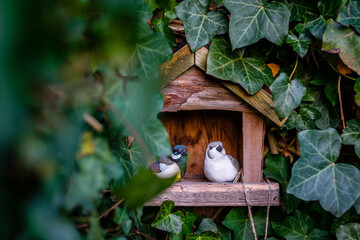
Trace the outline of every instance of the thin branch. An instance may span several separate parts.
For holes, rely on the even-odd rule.
[[[211,220],[213,220],[214,221],[219,215],[225,207],[220,207],[211,218]]]
[[[286,150],[287,151],[288,148],[295,142],[296,138],[295,138],[290,142],[291,143],[287,145],[281,153],[282,156]]]
[[[340,108],[341,118],[343,125],[344,130],[346,126],[345,124],[345,120],[344,117],[343,108],[341,94],[341,75],[339,75],[338,82],[338,88],[339,102]]]
[[[148,235],[138,231],[139,230],[132,229],[131,231],[137,234],[152,240],[156,240],[156,239]]]
[[[298,63],[298,56],[297,54],[296,62],[293,70],[289,78],[289,82],[290,82],[296,70]]]
[[[121,204],[124,200],[122,200],[124,199],[120,200],[113,205],[107,210],[103,213],[97,218],[99,220],[106,216],[113,210]],[[85,223],[83,224],[75,226],[79,229],[87,227],[91,224],[89,223]]]

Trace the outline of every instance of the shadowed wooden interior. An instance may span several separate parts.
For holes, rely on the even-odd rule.
[[[184,181],[192,180],[193,181],[206,181],[203,170],[205,154],[208,143],[215,141],[221,141],[227,153],[235,158],[241,163],[241,143],[242,134],[241,113],[228,111],[182,111],[174,113],[163,113],[159,116],[169,134],[170,142],[172,146],[180,144],[187,146],[189,152],[187,170]]]

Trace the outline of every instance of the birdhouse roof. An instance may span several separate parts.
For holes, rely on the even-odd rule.
[[[175,53],[170,61],[163,64],[160,69],[164,83],[163,93],[165,101],[163,111],[168,112],[174,112],[182,110],[200,110],[205,109],[238,111],[245,112],[257,111],[267,117],[277,125],[282,126],[284,122],[279,119],[275,111],[271,94],[262,89],[254,95],[248,94],[240,85],[227,81],[220,80],[206,74],[206,62],[208,53],[208,49],[204,47],[192,53],[187,44]]]

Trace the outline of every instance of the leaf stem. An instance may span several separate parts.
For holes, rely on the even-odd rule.
[[[296,70],[298,63],[298,56],[297,54],[296,62],[293,70],[289,78],[289,82],[290,82]]]
[[[343,130],[344,129],[346,128],[344,116],[342,103],[341,92],[341,75],[339,75],[338,82],[338,88],[339,102],[340,108],[341,118],[343,126]]]

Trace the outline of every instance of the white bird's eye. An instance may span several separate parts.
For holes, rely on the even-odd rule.
[[[211,151],[213,147],[211,146],[209,148]]]

